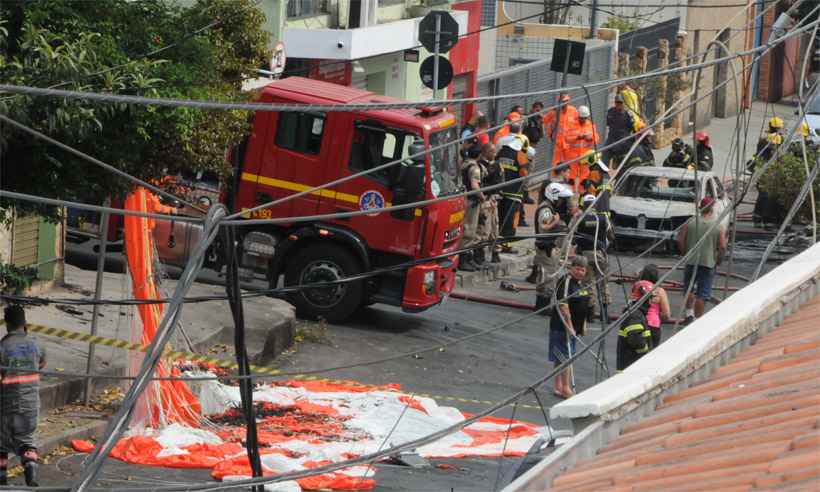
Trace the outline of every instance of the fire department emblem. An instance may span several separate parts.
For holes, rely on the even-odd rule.
[[[359,199],[359,205],[361,210],[371,210],[384,208],[385,202],[383,195],[377,191],[373,190],[369,190],[362,194]],[[366,214],[369,216],[374,216],[379,214]]]

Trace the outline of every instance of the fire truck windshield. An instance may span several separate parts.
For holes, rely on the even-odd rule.
[[[430,173],[432,177],[432,192],[434,197],[444,196],[458,192],[460,188],[461,184],[460,174],[458,169],[457,150],[458,152],[457,132],[456,127],[454,126],[438,132],[430,134],[429,140],[430,148],[435,148],[445,144],[452,143],[442,148],[430,151]]]

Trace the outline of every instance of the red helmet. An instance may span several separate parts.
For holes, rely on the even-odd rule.
[[[710,139],[709,135],[705,132],[695,132],[695,137],[698,142],[702,142],[706,147],[710,147]]]

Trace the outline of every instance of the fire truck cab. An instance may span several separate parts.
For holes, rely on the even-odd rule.
[[[357,211],[373,210],[370,214],[327,220],[294,221],[290,223],[248,225],[237,229],[244,267],[265,272],[272,288],[278,285],[281,276],[286,286],[332,281],[383,268],[385,273],[331,286],[302,289],[288,296],[300,315],[341,322],[362,306],[378,302],[397,306],[414,313],[437,305],[453,288],[457,258],[453,256],[398,269],[388,268],[456,250],[463,231],[464,199],[457,197],[406,210],[378,213],[379,208],[457,194],[461,188],[456,144],[428,150],[458,140],[455,116],[435,108],[332,112],[309,111],[256,112],[250,137],[233,151],[235,179],[230,206],[242,211],[403,158],[401,163],[242,216],[251,219],[292,218]],[[261,90],[258,102],[328,105],[397,102],[401,101],[362,90],[299,77],[292,77],[271,83]],[[424,151],[423,157],[409,157]]]

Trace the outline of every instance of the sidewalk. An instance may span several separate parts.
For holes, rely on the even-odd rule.
[[[291,344],[293,336],[294,310],[286,301],[265,297],[245,299],[245,319],[249,354],[256,364],[264,364]],[[184,305],[180,325],[171,341],[171,346],[176,350],[205,353],[214,344],[231,344],[234,323],[226,300]],[[83,333],[90,333],[93,307],[57,304],[27,308],[27,322]],[[47,370],[85,374],[89,343],[35,334],[34,338],[47,352]],[[141,325],[136,306],[102,305],[100,309],[97,334],[102,337],[138,342]],[[41,408],[43,412],[76,401],[83,393],[83,380],[78,378],[45,377],[41,384]],[[92,298],[96,273],[66,264],[65,285],[52,289],[42,296],[52,298]],[[129,359],[129,351],[97,344],[92,372],[109,375],[124,375]],[[103,279],[102,298],[107,299],[131,298],[130,280],[124,274],[106,272]],[[224,295],[224,287],[195,283],[189,291],[190,296]],[[165,295],[170,295],[176,286],[176,280],[164,279],[160,288]],[[225,353],[208,353],[212,356],[230,359],[232,352],[223,346]]]

